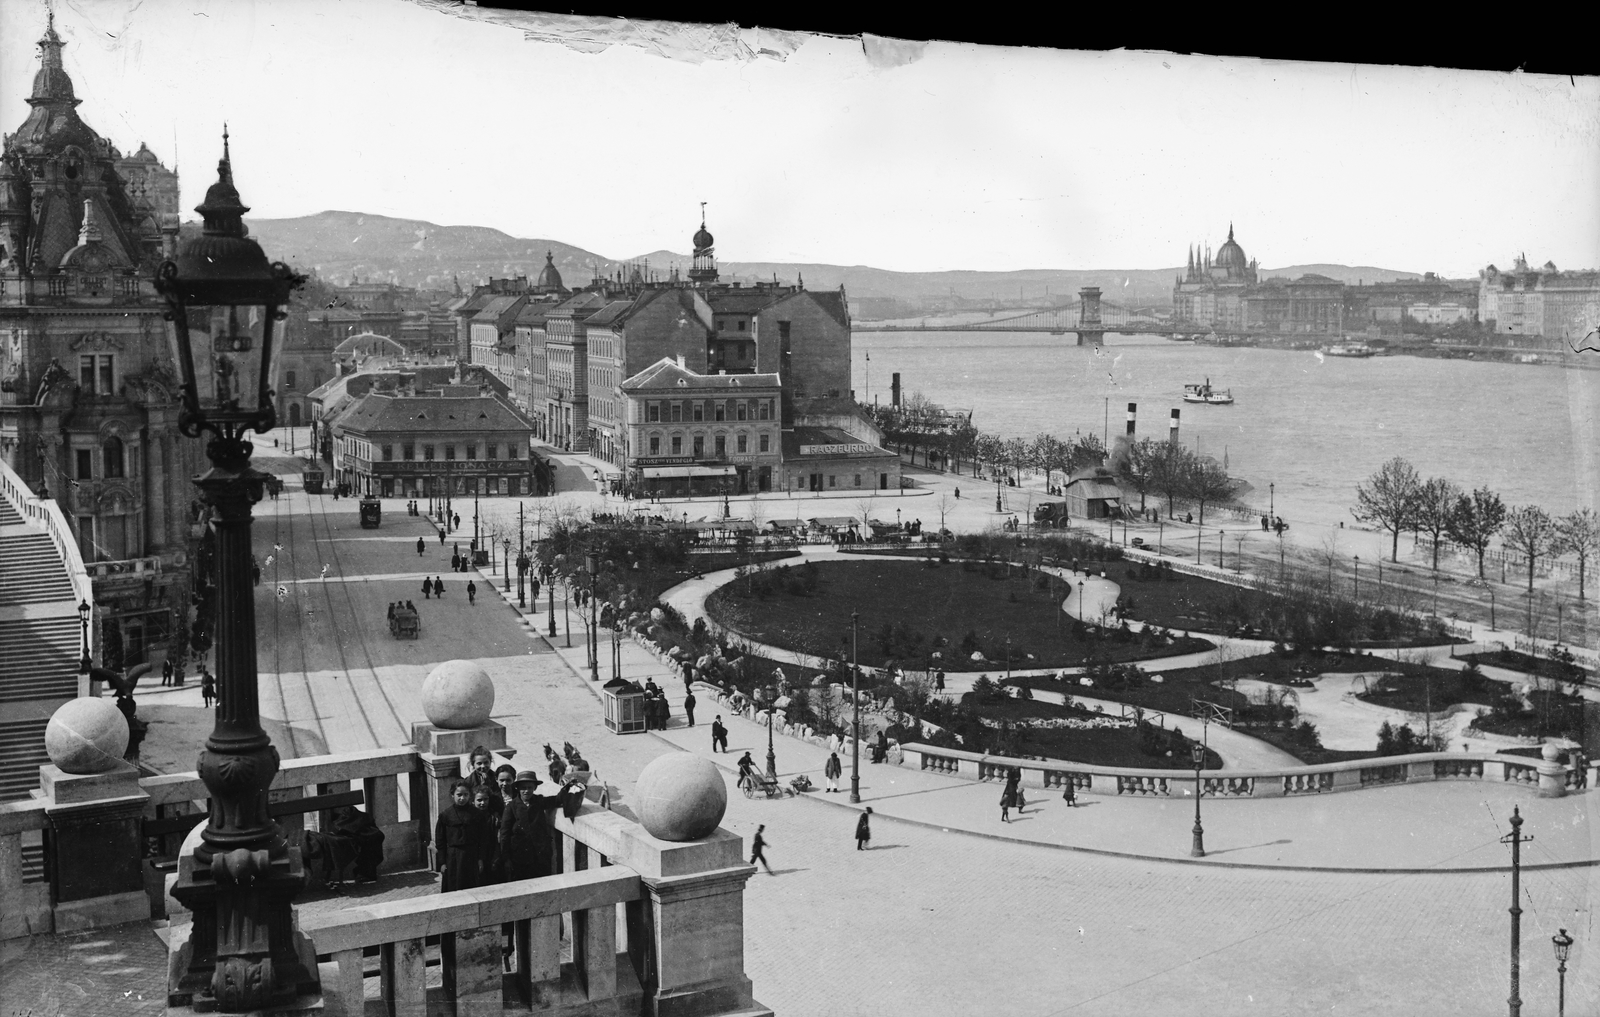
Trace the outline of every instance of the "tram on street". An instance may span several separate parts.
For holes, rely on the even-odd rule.
[[[379,528],[381,520],[381,502],[377,497],[367,496],[361,499],[359,511],[360,515],[360,524],[362,528]]]

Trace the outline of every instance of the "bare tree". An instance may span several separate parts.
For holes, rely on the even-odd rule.
[[[1458,500],[1462,495],[1461,490],[1446,478],[1429,478],[1416,492],[1413,523],[1418,532],[1426,534],[1430,537],[1432,552],[1432,570],[1437,571],[1440,544],[1448,533]]]
[[[1520,506],[1508,512],[1502,543],[1508,549],[1525,557],[1527,563],[1528,591],[1532,593],[1536,564],[1539,559],[1557,552],[1560,546],[1561,536],[1556,524],[1544,510],[1537,506]]]
[[[1382,529],[1392,533],[1391,560],[1397,562],[1398,540],[1401,531],[1411,528],[1417,496],[1421,483],[1415,470],[1405,459],[1397,457],[1388,461],[1364,484],[1357,487],[1357,505],[1351,512],[1358,521],[1377,523]]]
[[[941,490],[935,502],[940,516],[940,527],[941,535],[946,526],[946,515],[956,505],[956,501],[949,490]]]
[[[1450,518],[1447,531],[1450,540],[1457,545],[1474,551],[1477,557],[1478,578],[1484,578],[1484,557],[1490,542],[1504,525],[1506,509],[1498,494],[1486,488],[1477,488],[1469,496],[1464,494],[1458,497]]]
[[[1593,508],[1583,507],[1562,518],[1558,525],[1560,534],[1561,552],[1573,554],[1577,558],[1579,567],[1578,582],[1580,600],[1586,599],[1585,587],[1588,561],[1600,550],[1600,517]]]
[[[1221,465],[1207,459],[1196,461],[1183,486],[1183,491],[1197,502],[1199,510],[1199,524],[1204,525],[1204,510],[1207,502],[1219,502],[1228,498],[1236,486]]]

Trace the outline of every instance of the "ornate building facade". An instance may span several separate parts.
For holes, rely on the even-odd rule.
[[[1174,316],[1177,321],[1201,327],[1226,328],[1244,328],[1247,292],[1257,284],[1257,263],[1247,259],[1241,246],[1234,239],[1231,223],[1228,238],[1213,258],[1208,244],[1190,248],[1186,274],[1178,279],[1173,292]]]
[[[1510,271],[1501,271],[1491,264],[1480,272],[1479,297],[1479,317],[1495,334],[1539,336],[1568,339],[1575,342],[1600,327],[1600,271],[1559,271],[1552,261],[1537,269],[1530,269],[1524,255],[1518,255]]]
[[[0,455],[37,492],[54,498],[73,525],[93,582],[106,656],[114,663],[136,663],[167,642],[185,615],[190,587],[188,557],[194,497],[191,478],[203,470],[203,444],[178,435],[179,388],[171,358],[162,302],[153,288],[154,271],[175,246],[178,230],[178,179],[145,147],[128,157],[83,122],[52,18],[40,43],[40,63],[22,126],[5,137],[0,160]]]

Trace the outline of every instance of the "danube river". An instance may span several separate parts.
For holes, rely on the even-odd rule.
[[[1076,347],[1072,337],[1033,333],[857,333],[854,337],[854,385],[870,400],[889,402],[891,372],[900,372],[905,392],[920,392],[944,407],[970,409],[978,430],[1007,436],[1123,433],[1128,402],[1138,403],[1138,435],[1166,437],[1171,408],[1181,408],[1181,441],[1228,463],[1229,472],[1257,489],[1244,499],[1267,509],[1269,483],[1274,484],[1277,512],[1288,520],[1332,525],[1350,521],[1355,488],[1388,458],[1402,455],[1425,476],[1441,475],[1466,488],[1485,485],[1500,492],[1508,504],[1537,503],[1556,515],[1600,502],[1600,372],[1401,356],[1352,359],[1259,348],[1201,346],[1149,336],[1109,336],[1105,347]],[[1185,384],[1207,381],[1235,396],[1232,406],[1186,404],[1180,399]]]

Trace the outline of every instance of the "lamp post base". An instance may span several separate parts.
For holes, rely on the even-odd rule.
[[[1203,844],[1203,831],[1200,825],[1197,823],[1193,831],[1193,839],[1190,853],[1191,857],[1204,857],[1206,853]]]

